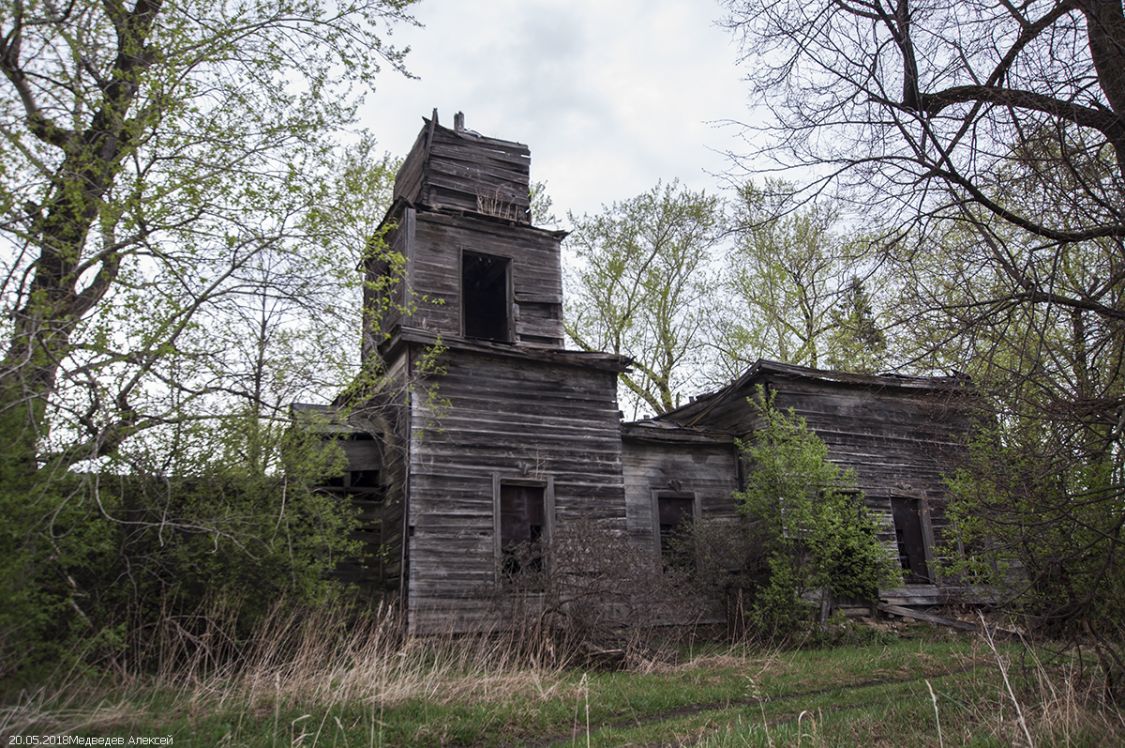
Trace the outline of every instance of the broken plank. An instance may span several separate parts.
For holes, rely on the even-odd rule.
[[[980,627],[976,624],[936,615],[927,612],[895,605],[880,603],[876,608],[881,611],[901,617],[914,619],[937,625],[944,626],[966,631],[979,631]]]

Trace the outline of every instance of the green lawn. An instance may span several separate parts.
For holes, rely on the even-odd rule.
[[[213,692],[202,689],[168,692],[135,687],[126,693],[87,694],[53,713],[45,703],[37,730],[109,737],[172,736],[175,746],[227,746],[650,745],[754,746],[787,745],[1008,745],[1027,741],[1024,727],[1037,745],[1105,745],[1123,742],[1125,731],[1119,713],[1091,708],[1092,698],[1072,671],[1057,664],[1029,670],[1018,665],[1029,653],[1011,644],[1001,650],[1015,695],[1007,693],[995,653],[972,637],[944,639],[925,636],[863,646],[770,652],[742,647],[713,648],[684,657],[679,664],[652,664],[627,672],[513,669],[500,673],[443,673],[441,682],[418,681],[423,691],[395,700],[270,699],[236,690]]]

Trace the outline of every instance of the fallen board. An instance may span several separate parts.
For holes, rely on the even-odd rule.
[[[967,631],[979,631],[980,627],[976,624],[958,620],[935,615],[930,613],[900,606],[881,603],[877,606],[878,610],[894,615]]]

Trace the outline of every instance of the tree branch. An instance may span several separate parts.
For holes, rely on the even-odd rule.
[[[23,2],[16,2],[12,28],[0,40],[0,68],[16,90],[24,109],[29,131],[39,139],[48,144],[63,148],[74,139],[75,133],[54,123],[47,117],[39,106],[20,63],[20,54],[23,26]]]
[[[1125,131],[1119,118],[1111,112],[1092,108],[1030,91],[987,85],[966,85],[952,87],[939,92],[919,94],[917,109],[931,115],[938,114],[947,107],[960,103],[983,103],[1042,112],[1074,123],[1080,126],[1096,129],[1111,138],[1119,136]]]

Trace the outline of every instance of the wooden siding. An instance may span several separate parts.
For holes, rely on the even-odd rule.
[[[407,607],[409,631],[420,634],[478,631],[511,622],[503,618],[515,601],[534,609],[534,596],[515,597],[498,585],[501,493],[506,482],[543,488],[549,504],[544,526],[546,536],[572,522],[591,520],[658,553],[655,491],[693,494],[693,514],[704,519],[738,516],[733,497],[741,470],[733,438],[750,434],[758,421],[746,398],[758,383],[770,387],[780,408],[794,407],[828,446],[830,460],[854,469],[869,504],[884,528],[883,539],[894,548],[891,497],[918,498],[927,543],[940,542],[946,524],[944,475],[952,471],[963,454],[969,419],[957,396],[957,380],[841,374],[760,361],[731,386],[659,418],[621,427],[616,399],[616,374],[625,364],[618,356],[563,351],[561,233],[529,226],[529,150],[522,144],[485,137],[464,129],[461,115],[454,130],[439,126],[436,112],[425,124],[396,178],[389,247],[406,258],[405,275],[395,300],[415,305],[409,316],[393,310],[378,321],[365,314],[362,351],[365,362],[378,352],[390,362],[388,390],[354,412],[349,423],[377,439],[349,449],[353,467],[377,459],[380,485],[363,500],[364,542],[377,550],[376,571],[383,589],[398,589]],[[507,258],[507,264],[475,259],[485,268],[505,268],[509,326],[501,326],[503,304],[492,304],[506,290],[497,273],[481,278],[480,322],[496,322],[475,330],[489,340],[464,338],[462,264],[466,252]],[[438,337],[447,348],[432,379],[420,382],[419,359]],[[367,278],[384,270],[372,262]]]
[[[746,438],[758,424],[756,412],[747,402],[757,385],[765,385],[776,397],[775,404],[782,409],[792,408],[826,444],[831,461],[855,471],[859,489],[865,493],[867,505],[882,529],[881,537],[890,549],[896,548],[890,498],[898,496],[920,499],[924,529],[932,562],[940,549],[948,523],[945,514],[948,493],[943,478],[955,470],[965,455],[965,441],[971,428],[971,412],[967,389],[950,386],[923,387],[916,381],[901,387],[893,377],[881,386],[877,377],[866,377],[867,383],[836,381],[820,376],[804,377],[764,370],[760,376],[741,382],[737,392],[723,398],[689,420],[695,426]]]
[[[402,164],[395,178],[393,190],[393,200],[402,199],[412,203],[417,202],[421,194],[421,188],[424,168],[428,157],[428,147],[432,129],[431,124],[434,120],[423,119],[423,125],[411,149]]]
[[[407,290],[410,286],[410,248],[414,241],[416,210],[400,202],[387,220],[394,221],[394,228],[386,237],[388,250],[406,259],[406,264],[397,283],[381,292],[375,291],[371,284],[391,274],[389,263],[378,259],[371,259],[364,269],[363,312],[361,343],[361,361],[365,363],[382,345],[393,331],[401,324],[407,304]],[[376,319],[375,311],[383,312]]]
[[[350,471],[372,469],[379,470],[376,490],[352,496],[361,513],[360,539],[364,544],[360,561],[351,572],[350,580],[381,594],[400,595],[405,592],[403,583],[404,561],[403,531],[406,497],[406,469],[408,449],[408,424],[406,418],[406,388],[407,360],[401,355],[387,369],[385,393],[353,409],[349,416],[349,424],[373,438],[357,442],[358,448],[347,449]]]
[[[445,128],[431,120],[424,120],[424,125],[413,147],[396,176],[394,195],[416,205],[461,212],[480,212],[525,224],[530,224],[529,178],[530,164],[530,150],[523,144],[482,136],[467,130]]]
[[[562,348],[563,332],[561,315],[562,295],[560,239],[557,234],[482,218],[449,215],[430,212],[417,212],[412,243],[408,250],[408,283],[418,308],[402,326],[438,333],[447,338],[462,336],[461,305],[461,252],[468,251],[510,258],[515,342],[523,345]]]
[[[342,438],[338,443],[347,461],[347,472],[342,480],[343,486],[323,489],[337,496],[339,500],[349,502],[357,514],[359,525],[350,537],[362,544],[356,556],[340,559],[333,570],[332,576],[347,583],[356,585],[365,593],[374,597],[383,592],[385,583],[382,548],[382,519],[384,504],[384,494],[381,486],[356,488],[349,480],[351,476],[362,471],[382,473],[381,443],[365,434]]]
[[[653,535],[653,491],[689,492],[694,494],[701,519],[737,516],[737,510],[731,493],[737,489],[737,466],[734,445],[682,444],[659,444],[629,439],[624,442],[622,452],[628,528],[632,537],[656,550],[656,539]]]
[[[409,469],[409,568],[410,630],[416,633],[480,630],[496,623],[497,601],[494,519],[494,478],[553,480],[556,528],[577,517],[599,520],[616,529],[624,529],[625,507],[615,373],[610,371],[514,357],[501,357],[452,347],[441,357],[445,373],[436,379],[439,403],[415,394],[411,405],[412,439]]]
[[[827,445],[830,459],[842,466],[853,469],[868,506],[884,531],[882,537],[892,547],[895,541],[890,499],[895,496],[921,499],[933,573],[935,557],[942,544],[948,522],[945,515],[948,493],[943,476],[952,474],[965,456],[965,441],[970,431],[970,418],[963,399],[952,391],[859,388],[814,381],[781,379],[770,381],[770,388],[777,393],[776,405],[783,408],[793,407]]]
[[[438,126],[434,129],[422,180],[420,202],[432,207],[493,214],[503,218],[526,224],[530,223],[529,179],[530,153],[526,145],[481,136]]]

